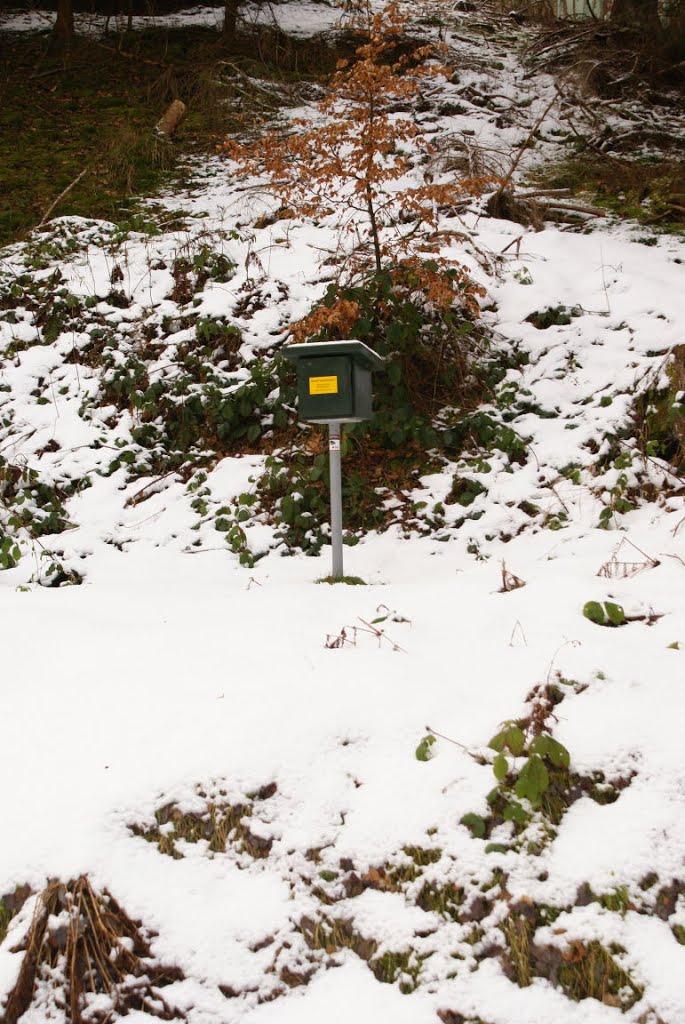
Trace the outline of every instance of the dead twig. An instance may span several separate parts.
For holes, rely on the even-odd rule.
[[[631,578],[646,568],[656,568],[661,562],[648,555],[628,538],[623,538],[612,554],[611,558],[604,563],[597,572],[598,576],[606,578]],[[629,545],[643,557],[646,561],[638,562],[617,559],[623,545]]]
[[[519,620],[516,620],[510,637],[509,646],[511,647],[515,646],[514,640],[517,635],[523,640],[523,645],[527,647],[527,640],[522,626]]]
[[[548,485],[550,489],[560,504],[566,515],[570,515],[570,510],[568,506],[564,501],[560,495],[554,483],[550,481]]]
[[[501,564],[501,578],[502,584],[499,591],[501,593],[507,593],[525,586],[526,585],[525,581],[511,572],[507,568],[504,559]]]
[[[509,169],[502,180],[498,189],[494,194],[492,201],[495,206],[501,198],[502,194],[509,185],[524,154],[528,148],[531,141],[554,105],[558,102],[560,94],[557,88],[554,96],[536,120],[525,140],[518,148],[510,165]]]
[[[353,636],[352,641],[348,640],[346,628],[344,626],[338,635],[327,634],[326,641],[324,645],[326,649],[342,649],[347,643],[351,646],[356,646],[356,632]]]
[[[562,650],[567,646],[577,647],[580,646],[580,641],[567,639],[557,648],[553,655],[549,665],[546,680],[546,684],[549,685],[550,683],[552,673],[557,657]]]
[[[360,617],[358,617],[366,631],[371,633],[377,637],[379,642],[379,646],[381,646],[382,641],[385,640],[392,645],[392,650],[407,653],[404,649],[387,635],[385,631],[370,623]]]
[[[651,626],[660,619],[664,617],[665,613],[657,613],[652,610],[648,614],[628,615],[625,616],[625,622],[634,622],[643,621],[646,625]]]
[[[43,226],[60,202],[66,197],[68,193],[72,191],[89,171],[91,167],[87,166],[79,174],[59,195],[44,214],[37,227]]]
[[[666,553],[662,553],[664,557],[668,557],[673,558],[677,560],[685,567],[685,560],[681,557],[677,555],[673,554]]]
[[[431,727],[427,725],[424,727],[427,732],[436,737],[440,738],[457,746],[463,750],[473,759],[478,763],[483,765],[488,763],[487,759],[482,754],[476,753],[460,742],[431,728]]]
[[[500,251],[499,255],[502,255],[508,251],[512,246],[516,245],[516,257],[518,260],[520,253],[520,248],[524,235],[520,235],[513,239]]]
[[[153,479],[145,485],[126,500],[124,507],[133,507],[141,503],[154,494],[159,492],[156,491],[145,493],[168,477],[175,474],[175,470],[171,470]]]
[[[379,648],[385,640],[390,645],[392,650],[407,653],[405,649],[398,644],[382,630],[358,616],[362,626],[344,626],[337,635],[333,634],[327,634],[326,641],[324,645],[326,649],[341,649],[347,646],[356,647],[359,634],[367,634],[377,639]]]

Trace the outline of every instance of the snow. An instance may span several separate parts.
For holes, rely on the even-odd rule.
[[[365,588],[317,588],[312,602],[312,580],[326,571],[326,560],[268,559],[253,570],[256,585],[209,554],[204,560],[138,545],[100,560],[92,581],[80,588],[19,594],[4,586],[0,592],[4,632],[16,653],[3,684],[4,705],[23,728],[8,730],[2,744],[3,777],[22,780],[3,794],[8,829],[0,849],[2,888],[88,872],[156,932],[155,953],[176,963],[205,990],[221,983],[239,989],[259,983],[269,952],[249,953],[249,946],[287,926],[298,908],[281,874],[295,853],[330,844],[329,863],[347,855],[363,866],[382,863],[407,844],[426,845],[428,829],[438,828],[435,841],[453,856],[450,878],[466,877],[480,866],[474,844],[455,824],[463,813],[480,810],[492,776],[459,748],[439,741],[437,757],[423,765],[412,754],[427,722],[476,750],[496,731],[499,720],[519,714],[529,685],[544,675],[558,647],[555,668],[590,681],[589,691],[566,700],[556,733],[580,767],[639,774],[615,804],[603,807],[583,799],[570,809],[551,848],[537,862],[550,876],[541,884],[509,853],[510,892],[562,905],[585,880],[599,893],[656,872],[665,880],[682,872],[684,786],[680,734],[684,703],[679,652],[664,650],[673,630],[632,625],[605,638],[579,615],[583,599],[598,584],[575,563],[583,557],[583,539],[553,563],[529,554],[530,584],[514,594],[498,594],[496,564],[468,566],[452,547],[380,538],[352,550],[348,570],[381,574],[384,582]],[[215,779],[246,792],[276,779],[280,794],[270,826],[276,845],[263,871],[239,869],[221,856],[171,860],[129,832],[127,823],[144,820],[154,807],[184,795],[188,785]],[[407,906],[401,894],[368,891],[349,903],[358,929],[397,951],[406,948],[425,913]],[[381,601],[411,620],[391,632],[407,653],[375,649],[325,650],[324,635],[361,616],[367,619]],[[255,1011],[254,1019],[301,1019],[326,999],[356,1004],[370,982],[354,987],[361,968],[348,966],[310,989],[289,1008],[282,1001]],[[671,944],[672,971],[654,968],[655,985],[677,1006],[683,955],[665,924],[654,922]],[[650,571],[664,578],[651,587],[674,610],[678,565]],[[522,623],[528,646],[513,649],[508,638],[516,620]],[[571,1003],[555,1020],[579,1020]],[[588,670],[601,666],[608,678],[594,681]],[[240,1019],[227,1005],[217,1018]],[[581,639],[581,648],[563,646],[569,636]],[[394,1012],[391,995],[377,995]]]
[[[351,1020],[427,1024],[447,1010],[494,1024],[618,1024],[618,1020],[682,1024],[685,953],[671,927],[685,922],[682,894],[666,920],[647,914],[660,885],[684,879],[685,803],[683,651],[669,646],[685,639],[681,494],[665,493],[672,472],[657,460],[635,466],[665,494],[597,527],[619,475],[617,467],[600,468],[587,443],[624,427],[633,393],[662,374],[671,349],[683,340],[683,240],[671,236],[646,249],[631,225],[599,221],[586,234],[548,225],[539,233],[486,217],[476,207],[442,225],[466,238],[448,249],[487,287],[485,321],[501,343],[530,356],[497,387],[529,392],[531,410],[512,420],[531,454],[523,466],[493,452],[487,470],[459,467],[488,488],[467,511],[449,506],[438,535],[406,538],[399,525],[345,550],[345,572],[365,579],[366,587],[318,585],[329,570],[329,549],[314,557],[284,557],[265,518],[243,524],[250,550],[267,555],[242,569],[178,475],[128,482],[124,468],[103,474],[137,422],[134,409],[114,418],[114,406],[81,410],[96,395],[100,372],[68,358],[86,345],[86,334],[68,331],[46,344],[28,312],[16,324],[0,321],[0,347],[15,346],[1,369],[2,453],[55,481],[91,479],[66,501],[72,529],[44,540],[66,566],[84,573],[83,586],[49,589],[36,585],[44,554],[26,540],[20,565],[1,573],[3,835],[0,844],[0,895],[86,874],[147,928],[155,958],[179,966],[185,977],[163,990],[173,1011],[193,1024],[346,1024]],[[222,315],[241,327],[247,358],[271,349],[323,293],[332,273],[319,258],[337,244],[333,221],[255,227],[264,202],[237,190],[222,161],[211,160],[185,191],[164,198],[169,207],[204,219],[152,238],[136,235],[114,244],[115,227],[72,218],[54,221],[51,230],[82,239],[77,253],[58,259],[65,286],[118,329],[120,346],[136,346],[136,323],[181,319],[169,266],[175,255],[206,243],[236,263],[228,283],[208,283],[195,308],[199,317]],[[570,750],[573,771],[627,784],[611,804],[580,795],[537,855],[515,848],[492,853],[458,821],[466,813],[485,815],[493,779],[487,744],[502,722],[527,714],[532,688],[553,681],[566,692],[552,719],[554,736]],[[562,911],[552,925],[537,928],[535,942],[565,947],[569,941],[613,943],[644,993],[626,1012],[591,998],[575,1003],[541,977],[522,989],[506,976],[488,943],[500,949],[506,906],[522,898]],[[267,857],[178,840],[175,860],[139,834],[166,804],[200,812],[223,792],[232,804],[252,800],[251,833],[272,843]],[[538,97],[503,131],[488,109],[441,117],[436,127],[503,152],[525,136],[550,99],[551,79],[525,76],[515,52],[490,52],[504,61],[497,91]],[[357,936],[377,943],[376,955],[416,952],[418,988],[382,983],[353,949],[307,949],[301,927],[306,917],[352,925]],[[206,473],[207,502],[216,509],[251,491],[264,467],[264,455],[225,456]],[[463,886],[470,904],[492,901],[474,925],[420,907],[423,884]],[[342,892],[343,860],[357,873],[412,868],[411,848],[439,853],[405,885]],[[22,954],[13,951],[32,919],[30,899],[0,946],[0,1006],[16,980]],[[615,600],[631,615],[662,616],[607,630],[582,617],[588,600]],[[584,884],[598,897],[625,887],[632,907],[623,912],[573,903]],[[415,500],[444,502],[455,467],[424,477]],[[570,322],[540,330],[525,318],[559,304],[575,312]],[[256,279],[266,304],[256,315],[233,315],[234,304]],[[108,304],[113,267],[124,266],[128,310]],[[597,575],[613,556],[642,565],[629,579]],[[284,29],[304,24],[306,7],[288,3],[276,13]],[[307,983],[288,988],[278,982],[282,968],[310,972]],[[25,246],[16,245],[2,255],[14,274],[24,269]],[[428,728],[441,734],[424,763],[414,753]],[[527,585],[500,593],[502,562]],[[308,30],[328,29],[333,9],[320,4]],[[326,639],[356,629],[355,644],[331,650]],[[3,28],[26,29],[36,16],[5,16]],[[381,640],[363,625],[387,614]],[[48,1019],[40,1006],[22,1017],[22,1024]],[[278,787],[268,799],[249,797],[272,782]],[[198,24],[218,15],[216,9],[198,8]],[[572,462],[581,470],[576,480],[559,474]],[[169,347],[193,336],[179,326]],[[142,1024],[151,1015],[134,1010],[127,1019]],[[314,894],[326,882],[330,904]],[[510,840],[507,824],[493,840]],[[165,351],[153,371],[165,373]]]
[[[307,36],[333,28],[340,19],[340,7],[323,0],[312,2],[299,2],[295,0],[289,0],[282,4],[247,3],[240,11],[241,22],[249,25],[266,24],[276,25],[289,34]],[[223,6],[198,5],[167,14],[153,14],[133,15],[133,31],[149,28],[162,28],[197,27],[221,29],[223,24]],[[51,28],[54,20],[54,12],[39,7],[26,10],[9,7],[0,14],[0,30],[10,32],[43,31]],[[105,32],[106,20],[104,15],[93,12],[77,12],[74,16],[76,33],[102,36]],[[128,17],[125,12],[111,15],[109,32],[126,29]]]
[[[399,1024],[428,1024],[436,1019],[429,1001],[419,995],[403,996],[395,989],[374,982],[370,974],[357,962],[351,961],[312,982],[305,996],[293,996],[293,1019],[304,1024],[317,1024],[323,1017],[332,1024],[345,1024],[352,1019],[368,1020],[391,1019]],[[245,1017],[246,1024],[271,1024],[282,1019],[277,1004],[267,1004],[256,1009]]]

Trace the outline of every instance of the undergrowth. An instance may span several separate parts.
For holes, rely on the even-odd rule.
[[[662,379],[637,397],[633,409],[634,421],[633,426],[639,449],[643,457],[657,457],[669,463],[680,476],[685,468],[685,405],[683,400],[685,396],[685,345],[674,345],[667,355],[664,369],[667,382],[665,387]]]
[[[133,833],[156,845],[161,853],[178,859],[189,854],[188,844],[204,847],[206,857],[226,857],[246,871],[261,872],[261,862],[272,857],[297,898],[299,911],[287,925],[261,940],[257,948],[272,950],[263,988],[250,990],[259,1002],[277,998],[292,988],[307,985],[319,972],[341,964],[340,954],[349,951],[362,960],[377,979],[408,994],[447,971],[450,978],[491,956],[498,960],[505,975],[524,988],[540,977],[574,1002],[590,998],[626,1011],[642,997],[642,987],[632,974],[621,944],[565,937],[571,930],[566,923],[590,904],[596,905],[601,919],[609,922],[634,912],[668,921],[678,942],[678,915],[685,884],[677,878],[666,884],[655,875],[646,877],[639,887],[623,885],[598,893],[583,883],[572,900],[559,904],[512,897],[509,872],[516,872],[516,863],[542,851],[510,845],[508,859],[493,860],[490,869],[475,873],[444,846],[436,828],[429,828],[422,843],[407,844],[383,863],[357,863],[348,856],[340,856],[334,841],[305,851],[281,841],[279,823],[289,800],[272,783],[252,793],[230,795],[226,785],[215,781],[209,786],[199,786],[185,804],[163,803],[150,821],[130,826]],[[561,689],[580,695],[586,687],[558,676],[530,692],[526,720],[507,722],[491,741],[497,757],[504,753],[515,761],[505,775],[497,771],[501,797],[518,801],[527,812],[529,839],[532,826],[547,822],[550,837],[566,805],[568,786],[554,794],[557,770],[573,788],[580,776],[573,776],[568,751],[550,735]],[[366,893],[376,893],[375,901],[401,896],[404,904],[425,914],[423,925],[417,917],[413,939],[402,943],[382,941],[367,918],[358,916],[357,899]],[[614,801],[627,779],[612,786],[596,781],[587,780],[578,790],[602,803]],[[545,786],[530,768],[538,758],[549,776]],[[525,793],[515,783],[524,779]],[[231,988],[230,997],[242,994]]]
[[[472,314],[473,289],[468,280],[453,270],[430,260],[421,268],[405,263],[352,285],[331,285],[321,303],[293,329],[294,339],[320,342],[356,337],[384,356],[387,366],[374,376],[374,413],[369,421],[346,427],[342,452],[348,456],[343,482],[343,510],[348,543],[354,543],[362,530],[381,529],[399,520],[414,529],[432,529],[442,514],[439,508],[427,509],[408,499],[408,493],[418,486],[420,476],[469,454],[500,452],[511,464],[526,462],[526,444],[495,412],[478,411],[478,406],[491,395],[515,358],[493,348]],[[258,489],[265,507],[276,506],[280,520],[280,534],[287,544],[314,553],[319,550],[326,537],[328,458],[323,434],[313,431],[305,444],[286,458],[278,451],[269,459]],[[467,507],[486,488],[471,480],[469,501],[459,492],[459,503]]]
[[[555,682],[550,681],[535,687],[528,696],[530,712],[522,718],[506,721],[488,744],[494,755],[491,767],[497,783],[487,796],[487,814],[467,813],[461,820],[475,838],[489,840],[484,852],[501,853],[511,849],[524,850],[528,855],[538,856],[554,837],[565,813],[571,805],[585,795],[601,804],[614,803],[622,789],[630,784],[632,776],[607,781],[602,771],[586,775],[571,770],[571,754],[552,734],[552,724],[557,718],[556,709],[572,692],[581,693],[586,687],[561,677]]]
[[[665,158],[661,156],[637,158],[583,151],[562,161],[539,170],[535,176],[536,184],[553,189],[569,189],[572,195],[584,196],[619,217],[663,231],[682,232],[685,228],[685,167],[681,160]]]
[[[259,79],[286,86],[318,78],[335,65],[336,52],[325,40],[297,40],[268,25],[243,30],[230,42],[212,28],[195,27],[145,29],[101,39],[77,34],[68,53],[56,47],[49,33],[23,33],[19,46],[16,34],[0,34],[0,85],[4,100],[0,109],[0,135],[13,141],[0,152],[0,177],[4,181],[5,198],[0,215],[0,244],[16,239],[38,224],[57,197],[85,170],[84,176],[59,203],[58,214],[103,218],[120,222],[130,220],[137,210],[136,196],[152,196],[168,180],[181,157],[210,152],[219,133],[232,123],[237,129],[243,118],[253,119],[284,102],[293,102],[288,93],[259,87]],[[155,138],[153,129],[169,103],[178,97],[187,104],[188,112],[171,144]]]
[[[179,844],[205,842],[210,853],[224,853],[229,845],[237,851],[258,859],[267,857],[273,841],[259,836],[250,829],[249,822],[255,807],[272,798],[278,789],[274,783],[264,786],[254,794],[247,794],[244,800],[234,803],[228,801],[225,790],[210,795],[202,788],[198,788],[197,801],[202,806],[197,810],[185,810],[173,804],[166,804],[156,810],[153,823],[146,825],[135,824],[131,826],[132,833],[156,845],[161,853],[176,859],[184,857]]]

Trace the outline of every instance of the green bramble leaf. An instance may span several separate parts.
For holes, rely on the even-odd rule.
[[[537,753],[543,757],[547,755],[549,751],[549,743],[550,737],[546,734],[540,734],[534,738],[529,747],[529,753]]]
[[[624,625],[627,621],[623,608],[615,602],[607,601],[602,604],[595,601],[591,601],[586,603],[583,609],[583,615],[591,621],[599,625],[614,627]]]
[[[560,743],[551,737],[548,738],[549,743],[548,756],[553,765],[557,767],[566,768],[570,767],[570,755],[568,749]]]
[[[489,742],[489,747],[494,750],[500,752],[504,749],[505,739],[505,733],[502,731],[494,736]]]
[[[542,757],[547,758],[555,767],[568,768],[570,763],[570,755],[568,751],[564,746],[549,735],[542,734],[534,738],[529,749],[531,754],[538,754]]]
[[[508,847],[502,844],[496,843],[488,843],[485,848],[485,853],[507,853],[509,849]]]
[[[281,517],[285,523],[292,523],[295,518],[297,509],[293,499],[290,495],[286,495],[282,498],[281,505]]]
[[[14,539],[8,536],[0,534],[0,570],[12,569],[17,565],[21,558],[21,551],[19,546]]]
[[[467,813],[460,819],[460,823],[469,829],[474,838],[483,838],[486,830],[486,825],[484,819],[473,813]]]
[[[506,756],[502,753],[498,754],[493,763],[493,771],[496,778],[500,783],[506,776],[509,769],[509,765]]]
[[[525,735],[522,729],[514,722],[508,722],[503,729],[490,740],[489,747],[501,753],[506,747],[514,757],[522,755],[525,746]]]
[[[422,738],[416,749],[415,754],[417,760],[425,762],[431,759],[434,755],[431,749],[436,741],[435,736],[428,734]]]
[[[522,729],[516,725],[512,725],[507,732],[506,745],[513,756],[519,756],[523,753],[525,745],[525,735]]]
[[[525,825],[528,821],[529,816],[521,804],[514,800],[510,800],[503,809],[503,816],[505,820],[514,822],[519,825]]]
[[[606,621],[606,615],[601,603],[594,601],[587,601],[583,608],[583,613],[584,617],[597,624],[604,625]]]
[[[527,799],[533,807],[538,807],[542,796],[549,786],[549,774],[540,754],[532,754],[522,769],[514,787],[516,795],[521,799]]]
[[[607,601],[603,604],[608,618],[612,625],[617,626],[625,624],[626,620],[625,614],[623,608],[619,605],[611,601]]]

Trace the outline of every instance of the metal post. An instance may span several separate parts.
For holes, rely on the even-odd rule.
[[[332,578],[339,578],[343,576],[342,508],[341,469],[341,446],[340,442],[341,428],[340,422],[330,421],[329,426],[330,495],[331,514]]]

